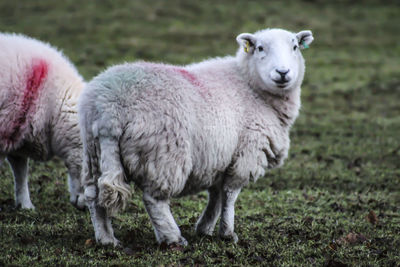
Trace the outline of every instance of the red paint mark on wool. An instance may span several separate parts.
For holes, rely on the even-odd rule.
[[[48,67],[47,63],[43,60],[39,60],[33,64],[31,73],[27,80],[23,98],[22,107],[24,111],[28,111],[29,108],[34,100],[37,98],[39,90],[43,81],[46,77],[48,72]]]
[[[179,73],[187,80],[193,85],[199,88],[199,91],[202,97],[205,98],[207,97],[205,96],[210,96],[210,92],[208,91],[206,87],[203,86],[203,85],[198,79],[195,75],[184,69],[180,68],[173,68],[173,70],[178,72]]]
[[[211,96],[210,92],[209,91],[204,85],[196,76],[196,75],[183,68],[170,65],[166,65],[147,62],[141,62],[140,65],[149,67],[157,71],[169,71],[177,73],[193,85],[199,89],[199,91],[200,95],[204,98]]]
[[[196,86],[201,86],[201,85],[197,78],[191,73],[186,70],[177,68],[175,70],[178,72],[186,79],[191,83]]]
[[[48,63],[41,59],[36,59],[32,61],[32,65],[28,71],[25,86],[23,93],[22,101],[20,105],[14,120],[13,121],[7,138],[10,144],[15,143],[21,135],[21,128],[24,128],[28,118],[30,112],[34,112],[34,108],[35,101],[38,97],[41,88],[44,81],[47,76],[48,72]]]

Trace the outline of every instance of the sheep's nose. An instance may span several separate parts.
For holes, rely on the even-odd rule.
[[[289,73],[290,70],[288,69],[276,69],[276,72],[281,76],[281,80],[285,80],[285,77],[287,73]]]

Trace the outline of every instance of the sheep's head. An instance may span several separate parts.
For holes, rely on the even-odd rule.
[[[253,34],[247,33],[243,33],[237,36],[237,40],[240,46],[238,56],[242,66],[249,77],[252,85],[275,94],[282,94],[300,86],[304,76],[304,60],[301,54],[300,50],[307,48],[309,44],[313,41],[312,31],[302,31],[296,34],[291,32],[279,29],[266,29]]]

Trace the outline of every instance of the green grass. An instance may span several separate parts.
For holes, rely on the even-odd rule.
[[[23,1],[0,1],[0,30],[23,33],[47,41],[60,48],[71,58],[85,78],[89,79],[111,64],[139,59],[184,64],[210,57],[236,53],[235,36],[242,32],[250,32],[267,27],[278,27],[298,31],[305,29],[313,30],[315,41],[303,54],[307,62],[306,78],[303,85],[301,114],[291,132],[292,145],[289,158],[281,169],[271,171],[262,179],[243,190],[237,202],[235,225],[240,241],[236,244],[227,243],[216,238],[200,238],[193,233],[193,226],[206,202],[205,193],[172,201],[172,210],[183,234],[191,244],[185,248],[164,248],[157,245],[148,217],[141,202],[141,192],[136,189],[129,207],[114,220],[115,235],[124,243],[124,250],[93,245],[94,235],[88,212],[77,211],[69,204],[66,186],[66,170],[58,160],[45,163],[31,162],[30,173],[31,196],[37,211],[24,211],[13,209],[13,178],[6,163],[0,169],[0,265],[156,265],[161,266],[206,265],[335,266],[397,266],[400,261],[400,49],[399,41],[400,25],[400,6],[397,1],[337,1],[330,3],[318,0],[298,1],[102,1]],[[374,225],[365,218],[372,210],[379,221]],[[349,233],[356,233],[360,238],[355,241],[345,241]]]

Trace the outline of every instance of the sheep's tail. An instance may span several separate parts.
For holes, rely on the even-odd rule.
[[[120,210],[125,208],[127,202],[131,195],[130,187],[125,180],[124,170],[120,158],[119,144],[118,140],[113,137],[106,137],[102,136],[99,138],[100,150],[100,163],[101,175],[98,180],[98,204],[106,208],[107,212],[110,216],[115,215]]]

